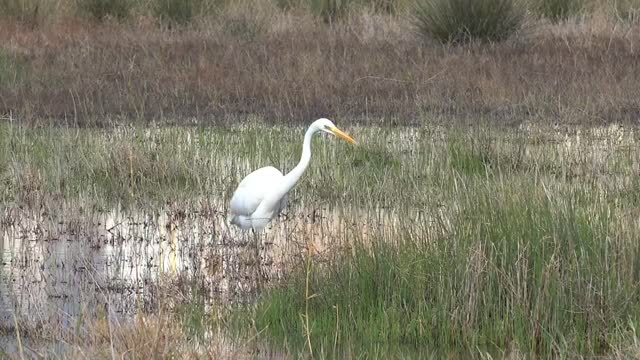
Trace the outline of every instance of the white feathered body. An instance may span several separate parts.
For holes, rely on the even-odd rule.
[[[269,194],[282,183],[284,176],[281,171],[271,166],[268,166],[254,171],[248,175],[241,181],[233,195],[230,204],[231,223],[238,226],[243,229],[251,229],[260,230],[267,226],[271,219],[277,216],[287,206],[287,194],[278,199],[269,199]],[[274,202],[272,206],[267,206],[266,202]]]

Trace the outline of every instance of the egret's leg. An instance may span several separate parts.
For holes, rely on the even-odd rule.
[[[254,254],[255,258],[254,262],[255,270],[255,278],[256,296],[260,294],[261,290],[262,281],[261,268],[260,245],[260,234],[253,229],[252,231],[254,238],[255,253]]]

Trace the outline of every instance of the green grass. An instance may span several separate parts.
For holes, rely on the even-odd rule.
[[[469,179],[458,196],[460,210],[450,228],[430,228],[425,223],[404,224],[415,228],[376,234],[369,246],[360,243],[353,254],[346,254],[328,265],[315,267],[311,275],[311,290],[316,296],[310,299],[309,314],[314,353],[324,352],[330,357],[340,357],[351,351],[378,354],[382,358],[406,351],[414,355],[488,352],[497,353],[513,348],[523,353],[543,357],[574,353],[593,355],[606,354],[614,345],[612,335],[640,321],[639,279],[640,275],[640,247],[633,237],[621,233],[614,220],[622,214],[587,192],[566,190],[545,192],[543,183],[530,180],[487,182]],[[302,317],[305,313],[305,270],[300,268],[284,285],[269,292],[255,311],[255,329],[264,329],[272,343],[300,352],[307,347]],[[357,229],[348,235],[358,240]]]
[[[251,333],[258,332],[273,346],[287,348],[291,353],[306,354],[310,343],[314,354],[336,359],[359,353],[373,358],[444,356],[454,354],[465,357],[484,352],[496,355],[523,354],[535,357],[554,357],[577,353],[589,356],[609,354],[620,345],[618,334],[631,332],[640,319],[640,261],[640,247],[634,237],[637,225],[625,218],[638,209],[636,205],[620,205],[621,198],[632,199],[631,192],[624,195],[615,192],[613,183],[606,185],[600,176],[618,178],[633,168],[599,162],[597,153],[568,157],[564,146],[529,144],[529,137],[470,132],[449,134],[446,141],[424,149],[414,142],[413,164],[424,165],[418,174],[404,166],[402,151],[394,151],[393,156],[371,157],[381,167],[367,171],[369,180],[388,170],[392,180],[376,179],[392,195],[370,194],[377,205],[389,205],[399,221],[386,223],[372,215],[343,211],[340,216],[347,223],[379,222],[366,238],[358,225],[340,235],[351,244],[353,249],[318,260],[309,273],[303,264],[280,285],[269,291],[253,311],[242,315],[234,324],[251,322]],[[353,181],[366,183],[359,188],[352,188],[345,194],[369,192],[375,185],[360,177]],[[422,157],[421,150],[435,153],[430,161]],[[312,297],[305,301],[307,275]],[[355,158],[367,158],[355,151]],[[393,157],[398,156],[398,169]]]

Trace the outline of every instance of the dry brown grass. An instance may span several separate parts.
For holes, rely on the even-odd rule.
[[[162,312],[152,315],[140,314],[131,319],[121,320],[113,319],[109,321],[105,313],[97,318],[92,317],[83,327],[81,331],[52,336],[48,333],[25,332],[21,328],[20,333],[22,337],[26,336],[24,344],[16,343],[10,353],[0,352],[0,356],[18,359],[24,354],[31,358],[64,359],[194,359],[249,358],[249,348],[239,348],[233,345],[225,335],[215,329],[208,330],[199,337],[194,336],[188,326],[180,317],[173,313]],[[14,330],[9,330],[5,336],[15,336]]]
[[[238,115],[254,114],[270,122],[304,122],[325,115],[349,122],[399,124],[413,124],[425,121],[462,123],[484,121],[499,124],[519,124],[526,121],[571,124],[636,123],[640,114],[640,63],[637,50],[640,31],[637,25],[624,24],[601,12],[554,26],[539,20],[524,33],[502,44],[447,47],[418,40],[405,17],[371,15],[363,12],[331,26],[303,12],[284,13],[267,3],[258,11],[252,11],[245,2],[225,9],[224,16],[205,18],[182,30],[163,30],[153,18],[139,16],[127,23],[107,22],[99,24],[68,16],[35,28],[2,18],[0,25],[0,57],[10,64],[0,90],[0,113],[32,124],[48,119],[57,124],[103,124],[122,121],[223,122]]]

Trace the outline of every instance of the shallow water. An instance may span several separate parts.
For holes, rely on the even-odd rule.
[[[309,249],[316,257],[331,256],[332,250],[348,246],[343,239],[353,239],[348,233],[360,233],[363,239],[373,231],[388,231],[379,225],[393,226],[396,214],[382,209],[354,215],[355,211],[293,208],[287,214],[275,220],[265,233],[260,235],[260,266],[257,272],[255,236],[228,226],[221,206],[204,203],[184,209],[167,208],[162,210],[136,211],[80,212],[77,207],[35,211],[18,208],[6,209],[0,221],[0,333],[0,348],[6,354],[19,356],[15,325],[19,326],[25,352],[62,356],[69,351],[69,346],[63,339],[69,334],[92,330],[88,320],[109,317],[111,321],[120,323],[132,320],[137,313],[155,314],[161,307],[187,303],[196,298],[210,308],[218,304],[254,302],[259,291],[283,275],[292,267],[302,264]],[[262,358],[280,358],[282,354],[262,347]],[[232,340],[220,347],[236,354]]]
[[[116,211],[65,220],[42,213],[30,213],[14,209],[9,223],[5,222],[1,232],[0,251],[2,270],[0,305],[0,325],[11,326],[14,311],[21,320],[35,325],[39,323],[57,323],[64,327],[83,311],[107,305],[111,316],[132,315],[138,309],[150,310],[156,305],[154,297],[157,285],[164,275],[201,279],[208,282],[212,295],[220,296],[228,284],[220,279],[221,272],[213,264],[230,242],[216,227],[215,218],[201,213],[192,213],[179,220],[176,215],[138,213],[126,214]]]
[[[1,339],[0,348],[7,353],[17,355],[15,328],[16,323],[27,344],[30,334],[56,338],[64,336],[65,332],[77,332],[87,319],[108,315],[111,320],[120,321],[131,319],[137,312],[154,313],[161,303],[192,299],[196,291],[208,304],[251,301],[257,294],[254,238],[242,232],[226,226],[224,214],[209,207],[204,207],[197,210],[176,210],[124,212],[116,210],[100,213],[81,214],[76,211],[32,211],[19,208],[7,209],[0,224],[0,328],[10,333]],[[273,259],[281,242],[272,230],[273,235],[265,235],[260,243],[261,284],[278,275],[279,266]],[[63,343],[54,341],[45,347],[59,354],[65,347]],[[284,259],[281,253],[274,258]]]
[[[197,290],[211,303],[232,303],[252,301],[256,297],[258,285],[263,286],[282,276],[286,269],[301,262],[309,248],[318,256],[340,246],[346,232],[358,232],[365,236],[374,227],[363,222],[359,228],[354,227],[353,218],[363,219],[365,215],[355,216],[325,209],[291,210],[288,215],[274,221],[272,227],[259,237],[260,275],[257,281],[255,236],[227,225],[224,213],[210,204],[187,210],[166,209],[159,211],[80,213],[76,210],[34,211],[17,208],[7,209],[0,226],[0,328],[13,329],[15,316],[21,328],[51,330],[74,328],[80,316],[94,316],[101,311],[114,318],[130,318],[139,311],[152,312],[158,308],[159,302],[172,298],[187,297]],[[395,216],[379,209],[366,215],[377,222],[395,223],[384,219]]]

